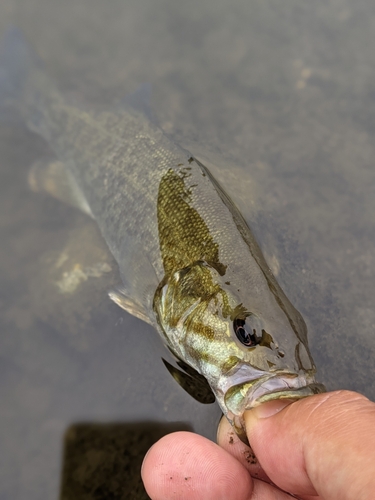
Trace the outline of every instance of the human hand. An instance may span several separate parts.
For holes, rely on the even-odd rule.
[[[285,406],[285,401],[272,401],[245,413],[245,420],[248,437],[259,463],[255,461],[249,449],[237,438],[229,424],[223,419],[219,427],[218,436],[219,446],[201,436],[186,432],[178,432],[165,436],[151,448],[145,458],[142,470],[142,476],[147,492],[153,500],[289,500],[296,497],[303,500],[373,500],[375,496],[375,404],[360,394],[346,391],[338,391],[309,397]]]

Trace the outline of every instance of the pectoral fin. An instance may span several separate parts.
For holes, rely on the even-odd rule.
[[[207,404],[215,403],[215,397],[206,379],[195,370],[179,359],[176,364],[183,370],[180,370],[171,364],[162,357],[162,360],[167,369],[172,376],[187,393],[200,403]]]
[[[109,297],[120,307],[126,311],[130,314],[152,325],[152,323],[144,307],[136,302],[129,296],[127,292],[124,288],[120,286],[115,289],[110,290],[108,293]]]
[[[30,170],[28,179],[31,189],[37,192],[46,192],[52,196],[69,205],[79,209],[93,218],[91,210],[84,196],[70,171],[65,164],[57,160],[50,161],[46,160],[37,160],[32,166]]]

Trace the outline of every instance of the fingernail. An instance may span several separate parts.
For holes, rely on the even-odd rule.
[[[247,428],[251,428],[259,419],[263,419],[268,418],[274,415],[282,410],[293,401],[287,400],[276,400],[270,402],[264,403],[252,409],[245,412],[244,416]]]

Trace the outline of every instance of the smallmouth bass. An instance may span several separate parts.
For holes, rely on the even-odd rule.
[[[142,100],[141,91],[117,110],[106,112],[88,111],[69,105],[63,98],[19,33],[12,29],[4,40],[0,57],[0,116],[14,116],[46,140],[57,157],[52,163],[34,165],[29,180],[35,189],[44,189],[53,195],[81,209],[96,221],[119,267],[122,285],[109,293],[110,298],[128,312],[154,326],[169,349],[190,376],[199,375],[207,381],[224,413],[240,437],[245,440],[243,411],[269,400],[281,398],[296,399],[323,391],[323,386],[315,382],[315,367],[308,346],[306,326],[302,317],[286,297],[269,268],[251,231],[236,207],[206,167],[190,153],[176,144],[145,114],[137,103]]]

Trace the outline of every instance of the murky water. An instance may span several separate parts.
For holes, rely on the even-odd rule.
[[[375,5],[371,0],[332,0],[328,2],[219,0],[202,2],[95,0],[2,0],[0,7],[0,36],[10,23],[21,27],[68,99],[105,109],[144,82],[153,83],[153,108],[164,130],[202,159],[213,171],[241,209],[253,229],[281,285],[308,322],[312,351],[319,369],[319,378],[329,389],[350,388],[375,399],[373,359],[375,354],[375,61],[374,41]],[[0,124],[0,444],[0,499],[12,499],[61,498],[147,498],[138,483],[139,462],[149,444],[169,430],[189,428],[214,439],[219,413],[216,405],[200,405],[185,394],[166,371],[160,359],[165,352],[152,328],[126,314],[108,299],[105,291],[119,281],[116,267],[92,220],[55,200],[31,192],[26,184],[29,165],[48,150],[45,142],[27,131]]]

